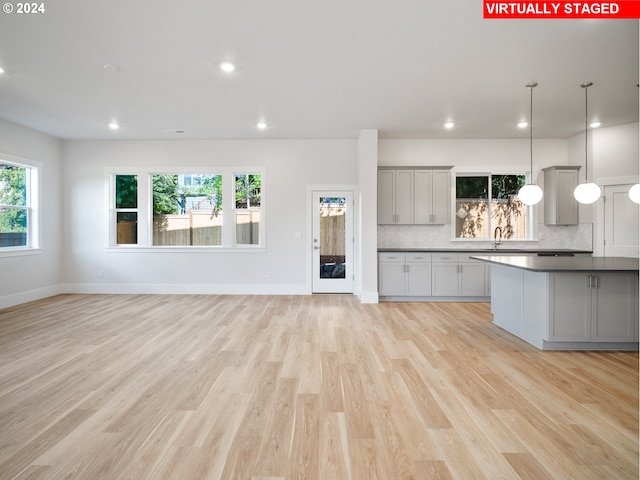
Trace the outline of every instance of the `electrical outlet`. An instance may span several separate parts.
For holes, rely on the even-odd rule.
[[[267,278],[271,280],[272,278],[273,280],[273,273],[269,271],[268,273],[267,271]]]
[[[104,276],[104,271],[102,270],[101,269],[98,273],[100,278],[103,278]]]

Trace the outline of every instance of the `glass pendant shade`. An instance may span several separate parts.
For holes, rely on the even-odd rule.
[[[579,203],[586,204],[591,204],[595,202],[600,198],[601,192],[600,188],[597,184],[593,183],[584,183],[577,186],[574,191],[574,197]]]
[[[635,203],[640,204],[640,184],[634,184],[630,189],[628,193],[629,194],[629,198]]]
[[[518,192],[518,197],[521,202],[526,205],[534,205],[540,202],[543,196],[543,192],[540,186],[533,184],[525,184]]]

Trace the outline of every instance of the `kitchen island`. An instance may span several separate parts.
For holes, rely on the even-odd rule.
[[[547,350],[638,350],[638,280],[639,260],[634,258],[581,256],[573,257],[483,255],[470,258],[491,264],[491,306],[495,324],[538,348]]]

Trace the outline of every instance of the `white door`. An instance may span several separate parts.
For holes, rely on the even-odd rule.
[[[604,186],[604,206],[605,212],[604,217],[605,235],[604,239],[605,243],[604,248],[605,256],[621,256],[639,258],[639,205],[631,201],[628,195],[628,192],[631,185]]]
[[[312,293],[353,293],[353,246],[354,242],[353,227],[353,191],[312,191],[312,213],[313,217],[312,238],[313,259],[312,264]]]

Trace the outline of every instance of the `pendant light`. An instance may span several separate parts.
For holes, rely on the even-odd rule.
[[[630,189],[628,193],[630,199],[635,203],[640,204],[640,184],[634,184]]]
[[[589,87],[593,85],[592,81],[579,85],[585,90],[585,182],[577,186],[574,191],[574,197],[579,203],[586,204],[591,204],[597,201],[601,195],[601,191],[598,185],[594,183],[590,183],[588,179],[588,97],[587,93]]]
[[[519,200],[526,205],[534,205],[540,202],[543,196],[543,191],[537,184],[533,183],[533,89],[538,85],[537,82],[531,82],[525,85],[530,89],[530,118],[529,122],[530,128],[530,168],[531,166],[529,183],[520,188],[518,195]]]

